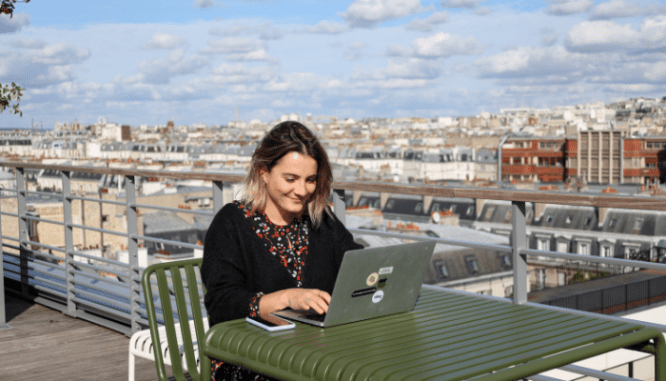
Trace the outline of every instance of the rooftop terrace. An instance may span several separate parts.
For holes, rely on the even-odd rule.
[[[81,168],[20,163],[5,163],[1,165],[17,168],[17,189],[12,190],[17,196],[17,213],[1,210],[2,218],[17,218],[19,227],[16,232],[3,231],[4,272],[0,276],[13,279],[3,293],[1,288],[0,314],[6,314],[6,321],[13,329],[0,331],[0,374],[15,379],[86,380],[118,380],[127,377],[129,334],[145,327],[143,296],[140,287],[139,245],[150,242],[176,245],[193,250],[201,250],[199,245],[146,236],[137,230],[137,217],[143,210],[154,209],[209,216],[234,197],[229,185],[243,180],[241,175],[186,172],[181,173],[113,168]],[[601,196],[584,194],[431,186],[419,186],[354,182],[334,182],[333,212],[345,223],[345,202],[338,196],[345,191],[379,192],[381,198],[393,193],[416,195],[433,198],[441,197],[504,200],[511,202],[511,246],[465,241],[458,236],[438,238],[352,228],[352,233],[402,239],[433,240],[438,243],[510,254],[513,270],[512,300],[518,304],[528,304],[527,257],[544,256],[559,260],[588,262],[665,271],[666,265],[656,263],[543,250],[530,250],[526,243],[526,202],[584,206],[630,208],[644,210],[666,210],[666,200],[652,197]],[[158,177],[212,181],[213,211],[174,208],[167,205],[148,205],[137,202],[135,185],[137,177]],[[64,220],[56,221],[30,215],[27,209],[27,196],[45,193],[26,189],[25,174],[27,168],[61,170]],[[126,177],[126,200],[105,200],[72,193],[70,183],[75,172],[114,174]],[[129,254],[125,261],[101,257],[75,250],[73,231],[89,230],[122,237],[126,241]],[[126,220],[122,231],[111,230],[104,226],[86,225],[72,216],[72,205],[75,201],[110,204]],[[65,236],[65,246],[55,246],[48,242],[34,242],[28,232],[31,222],[51,224]],[[136,380],[155,379],[155,367],[151,362],[138,359]],[[35,295],[40,305],[17,299],[12,292],[21,292],[24,296]],[[666,333],[666,325],[651,325]],[[121,282],[107,274],[115,275],[126,280]],[[5,320],[0,315],[0,327]],[[68,312],[77,319],[61,312]]]
[[[5,297],[7,320],[12,329],[0,330],[0,378],[10,380],[91,381],[114,381],[128,379],[128,352],[129,338],[117,332],[80,319],[73,318],[45,306],[24,300],[7,293]],[[136,366],[136,381],[154,381],[156,377],[155,366],[153,362],[137,357]]]

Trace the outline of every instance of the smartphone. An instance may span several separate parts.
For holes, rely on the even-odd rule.
[[[295,328],[295,324],[292,322],[276,316],[269,314],[270,315],[259,317],[246,317],[246,321],[254,325],[266,330],[271,331],[275,331],[286,330]]]

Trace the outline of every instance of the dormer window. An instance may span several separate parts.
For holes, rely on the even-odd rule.
[[[477,273],[479,272],[478,263],[476,259],[475,258],[471,258],[467,260],[470,267],[471,272],[473,273]]]
[[[571,224],[572,220],[572,218],[570,215],[566,217],[566,224]]]
[[[441,263],[439,263],[438,262],[437,267],[440,277],[445,278],[449,277],[449,274],[445,264]]]
[[[553,215],[551,214],[549,214],[546,219],[546,223],[547,222],[549,223],[553,221]]]

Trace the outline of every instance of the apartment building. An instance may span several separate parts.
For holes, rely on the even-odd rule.
[[[502,149],[502,180],[507,182],[520,181],[540,182],[565,181],[565,157],[566,139],[561,137],[538,137],[515,137],[507,140]]]

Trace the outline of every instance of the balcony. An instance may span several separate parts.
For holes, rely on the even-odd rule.
[[[4,196],[2,213],[3,266],[0,273],[5,279],[5,288],[0,294],[0,327],[10,325],[11,329],[1,330],[0,372],[16,379],[36,376],[56,380],[85,379],[116,380],[126,378],[128,336],[147,325],[139,277],[149,260],[162,261],[201,255],[201,246],[187,237],[165,234],[161,236],[145,231],[142,221],[153,210],[171,213],[184,220],[205,221],[234,197],[242,175],[218,173],[181,173],[123,169],[62,166],[20,163],[1,163],[3,167],[16,169],[16,187],[0,189]],[[379,229],[350,228],[353,234],[400,240],[434,240],[439,244],[501,253],[511,280],[511,298],[514,303],[528,304],[528,266],[533,259],[548,258],[558,264],[586,262],[607,269],[612,267],[666,272],[666,264],[530,249],[526,239],[527,203],[538,203],[666,211],[666,199],[570,193],[406,185],[338,181],[333,184],[332,209],[345,224],[356,217],[346,211],[346,200],[358,199],[363,192],[379,193],[379,200],[386,200],[391,193],[423,198],[424,204],[436,198],[447,198],[510,201],[510,246],[493,243],[465,241],[454,235],[442,238],[428,234],[411,235]],[[73,191],[71,181],[74,173],[84,173],[121,176],[120,193],[111,197],[111,189],[97,194],[79,194]],[[177,200],[171,191],[142,197],[137,190],[141,178],[202,182],[205,186],[195,188],[186,200]],[[32,189],[26,178],[27,170],[60,170],[61,193]],[[155,379],[154,364],[138,359],[136,380]],[[39,238],[37,225],[48,226],[49,239]],[[42,214],[35,212],[38,199],[49,201]],[[666,333],[666,325],[650,324],[662,331]],[[31,359],[29,368],[23,365],[25,357]],[[111,256],[113,244],[120,246]],[[48,215],[47,210],[62,210]],[[178,255],[174,248],[184,249]]]

